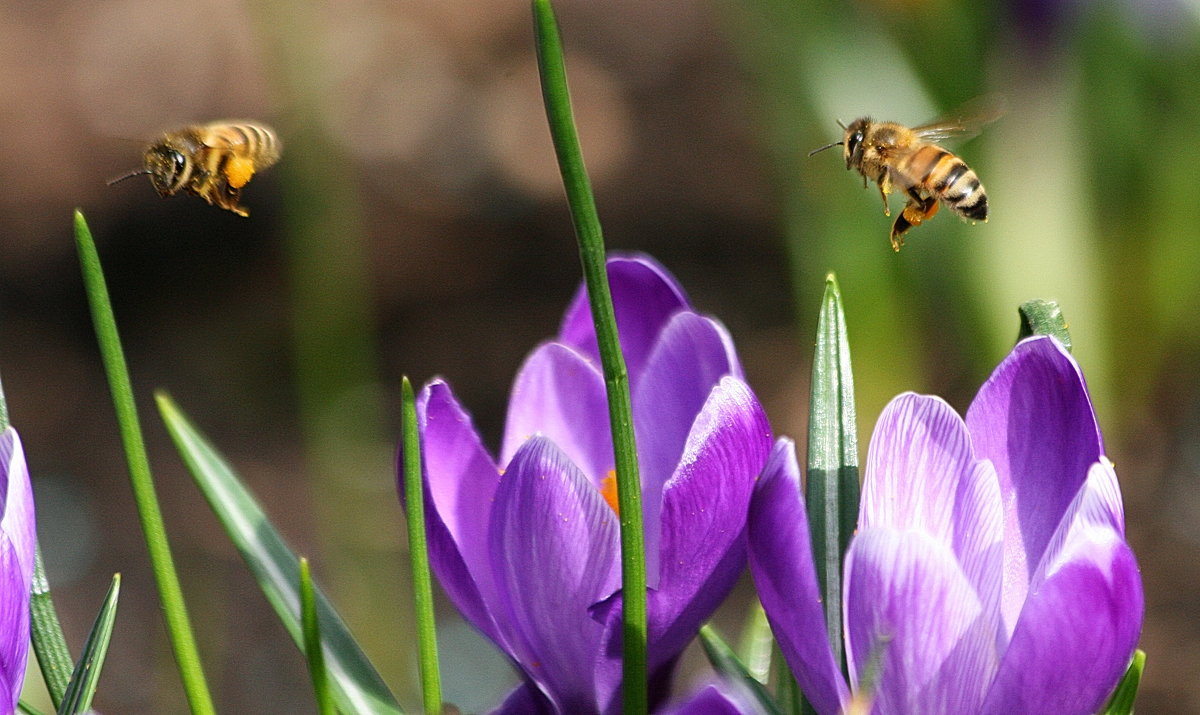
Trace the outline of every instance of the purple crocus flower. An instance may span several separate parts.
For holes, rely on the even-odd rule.
[[[0,503],[3,512],[0,518],[0,713],[11,713],[15,711],[23,684],[30,636],[30,619],[29,606],[33,574],[36,539],[32,489],[22,446],[16,431],[10,426],[0,434]]]
[[[773,629],[803,691],[820,713],[839,713],[850,703],[873,703],[872,713],[1095,713],[1129,664],[1145,610],[1136,559],[1125,540],[1123,507],[1113,465],[1105,458],[1102,440],[1080,368],[1057,340],[1039,336],[1019,343],[979,391],[964,421],[940,398],[910,394],[899,395],[881,414],[869,447],[857,532],[846,556],[843,598],[845,640],[851,687],[847,686],[832,653],[822,617],[797,464],[790,444],[778,444],[753,497],[749,528],[751,571]]]
[[[417,409],[424,461],[431,563],[440,583],[463,615],[512,659],[525,680],[499,710],[508,713],[608,713],[620,710],[622,605],[618,516],[616,512],[613,453],[605,391],[586,294],[581,288],[567,311],[558,338],[533,350],[514,382],[498,461],[488,451],[446,382],[434,379],[419,395]],[[628,368],[642,482],[648,586],[648,664],[652,704],[663,704],[677,656],[732,587],[745,563],[744,529],[751,490],[770,450],[771,434],[763,410],[746,384],[728,332],[716,321],[693,312],[681,288],[661,266],[645,257],[610,258],[608,268],[621,343]]]

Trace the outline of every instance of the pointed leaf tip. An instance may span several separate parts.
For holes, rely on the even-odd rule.
[[[1037,335],[1049,335],[1056,338],[1069,352],[1073,348],[1067,324],[1059,304],[1055,301],[1036,299],[1022,303],[1019,307],[1020,323],[1018,341]]]

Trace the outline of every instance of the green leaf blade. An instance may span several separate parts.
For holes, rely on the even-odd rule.
[[[700,629],[699,639],[706,656],[716,672],[730,686],[748,698],[758,706],[759,711],[771,715],[783,715],[764,685],[737,656],[733,650],[716,632],[711,625],[707,624]]]
[[[1018,337],[1018,341],[1025,338],[1038,335],[1049,335],[1056,338],[1070,352],[1072,348],[1071,338],[1065,318],[1058,303],[1054,301],[1037,299],[1025,302],[1019,306],[1020,323]]]
[[[828,636],[836,661],[844,663],[841,604],[841,571],[843,559],[856,525],[860,494],[854,390],[846,325],[839,286],[831,273],[826,279],[826,287],[819,318],[812,373],[806,489],[806,501],[815,562],[825,611]]]
[[[1102,715],[1131,715],[1134,711],[1134,705],[1145,663],[1146,653],[1138,648],[1135,652],[1129,667],[1114,691],[1105,708],[1101,711]]]
[[[81,715],[89,711],[97,688],[109,645],[113,632],[119,597],[121,578],[119,573],[114,575],[112,582],[92,627],[57,711],[58,715]]]
[[[268,519],[262,508],[225,460],[167,396],[160,393],[157,397],[160,413],[176,446],[208,502],[256,579],[268,601],[299,648],[303,649],[299,591],[300,573],[298,559]],[[401,708],[332,605],[318,587],[313,589],[325,647],[324,653],[333,693],[339,709],[347,713],[375,713],[389,715],[402,713]]]

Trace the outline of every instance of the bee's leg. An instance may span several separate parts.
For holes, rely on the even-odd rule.
[[[883,205],[883,209],[885,216],[890,216],[890,209],[888,201],[888,196],[892,190],[892,183],[886,171],[878,180],[878,185]]]
[[[896,219],[893,225],[890,238],[893,250],[898,252],[904,243],[903,234],[913,227],[932,217],[937,212],[939,205],[936,197],[923,197],[910,191],[909,200],[904,209]]]

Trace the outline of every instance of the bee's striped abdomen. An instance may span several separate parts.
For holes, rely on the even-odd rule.
[[[972,220],[986,220],[988,212],[987,196],[975,172],[961,159],[952,153],[938,146],[930,144],[920,148],[909,157],[904,168],[905,174],[916,181],[916,186],[941,200],[959,215]]]

